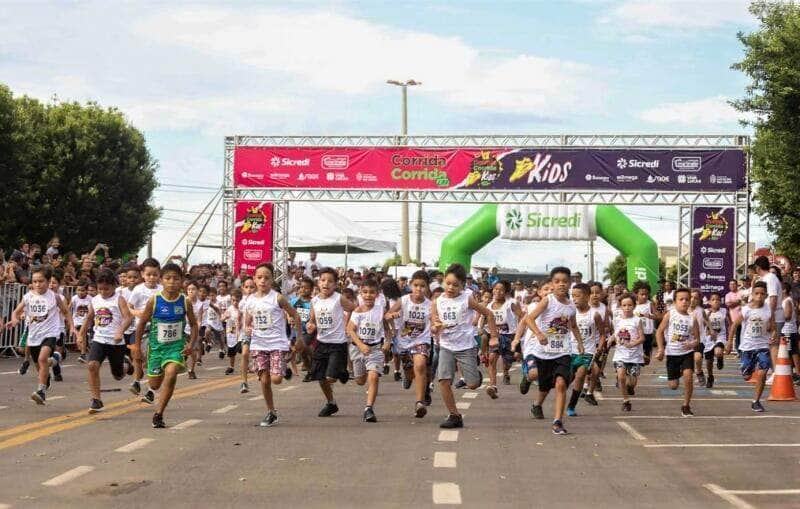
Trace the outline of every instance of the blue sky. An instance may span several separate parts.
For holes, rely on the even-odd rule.
[[[232,134],[394,134],[399,128],[399,90],[384,83],[387,78],[414,78],[424,83],[410,91],[409,128],[413,134],[518,133],[747,133],[727,101],[741,96],[747,80],[729,66],[743,55],[735,33],[757,28],[743,1],[603,1],[539,2],[240,2],[218,3],[4,2],[0,17],[0,80],[17,92],[48,100],[56,93],[61,100],[92,100],[119,107],[146,136],[152,153],[161,163],[156,204],[167,208],[155,237],[155,254],[164,257],[194,216],[189,211],[199,211],[214,192],[208,189],[178,189],[175,184],[215,187],[221,184],[223,136]],[[541,255],[541,244],[522,247],[497,242],[476,255],[476,261],[536,269],[562,261],[580,268],[582,251],[557,242]],[[397,239],[398,206],[357,204],[329,206],[355,220],[385,221],[368,224],[378,236]],[[664,245],[677,244],[676,210],[638,207],[627,211],[665,219],[636,219]],[[475,208],[434,206],[426,208],[426,222],[455,225]],[[448,228],[426,223],[423,259],[436,259],[439,242]],[[291,230],[313,233],[313,217],[300,212],[292,217]],[[222,221],[213,217],[205,243],[219,242]],[[597,256],[604,265],[615,253],[601,242]],[[755,225],[752,236],[761,244],[770,241],[764,230]],[[195,261],[219,258],[212,250],[198,250]],[[373,263],[387,255],[361,255],[356,262]]]

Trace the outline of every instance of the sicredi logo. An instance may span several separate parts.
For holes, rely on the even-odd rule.
[[[660,160],[655,160],[649,161],[641,160],[633,158],[629,159],[619,158],[616,163],[618,169],[623,170],[630,168],[647,169],[656,169],[660,167]]]
[[[273,167],[306,167],[310,166],[310,158],[298,159],[285,158],[281,158],[277,156],[273,156],[270,160],[270,165]]]
[[[577,228],[581,227],[582,215],[579,213],[575,213],[568,216],[556,216],[544,215],[539,212],[533,212],[528,214],[527,223],[526,227],[533,228],[568,227]]]
[[[672,160],[672,169],[676,172],[697,172],[701,169],[702,163],[702,158],[698,156],[684,156],[680,157],[674,157]]]
[[[323,169],[334,170],[343,170],[349,167],[349,155],[326,155],[322,157],[321,163]]]
[[[506,213],[505,222],[507,227],[511,230],[516,230],[520,228],[523,220],[522,215],[519,210],[515,209],[511,209]]]

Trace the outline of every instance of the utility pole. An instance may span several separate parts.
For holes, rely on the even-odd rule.
[[[593,240],[589,242],[588,260],[589,270],[589,281],[595,281],[595,267],[594,244]]]
[[[408,193],[404,192],[401,204],[401,262],[407,265],[410,261],[410,246]],[[393,85],[401,87],[402,96],[401,115],[401,126],[402,144],[407,144],[407,90],[409,86],[415,86],[423,84],[412,79],[403,82],[398,80],[387,80],[387,84]],[[421,214],[421,203],[418,206],[418,224],[417,255],[419,258],[421,247]]]

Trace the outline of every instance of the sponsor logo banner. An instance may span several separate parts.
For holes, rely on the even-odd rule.
[[[517,240],[592,240],[596,239],[595,214],[595,207],[582,205],[499,205],[497,214],[496,225],[501,238]]]
[[[704,207],[696,207],[693,212],[692,249],[690,268],[690,286],[699,289],[705,294],[716,291],[724,295],[727,291],[727,284],[735,275],[734,259],[735,249],[735,212],[733,208]]]
[[[272,203],[253,201],[240,201],[235,204],[236,214],[234,237],[234,263],[233,267],[234,273],[238,274],[241,269],[245,269],[251,275],[256,266],[264,262],[272,261],[273,235],[273,207]]]
[[[451,149],[322,147],[236,147],[234,155],[234,182],[237,187],[273,188],[404,189],[546,190],[557,189],[688,191],[733,191],[745,188],[745,158],[742,150],[656,150],[508,148],[455,148]]]

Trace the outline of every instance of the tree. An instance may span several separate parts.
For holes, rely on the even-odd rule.
[[[622,284],[627,285],[627,259],[622,255],[617,255],[608,266],[604,269],[604,280],[609,282],[610,285]],[[659,259],[659,279],[664,279],[667,274],[667,270],[666,265],[663,259]]]
[[[105,109],[96,104],[60,103],[44,105],[38,101],[27,97],[15,98],[7,87],[0,85],[0,185],[4,191],[4,200],[8,213],[0,216],[0,246],[15,246],[22,241],[45,243],[54,235],[61,237],[63,248],[80,252],[89,251],[99,242],[107,243],[115,256],[138,250],[152,233],[159,211],[151,205],[152,194],[157,185],[155,174],[157,164],[146,147],[142,133],[129,124],[121,112],[113,108]]]
[[[750,11],[760,22],[759,30],[749,34],[738,33],[738,37],[746,49],[744,59],[731,67],[743,72],[751,79],[743,98],[733,103],[739,111],[749,114],[754,118],[745,123],[755,127],[755,137],[751,147],[752,163],[750,177],[753,184],[756,211],[776,238],[775,247],[778,252],[793,258],[800,256],[800,210],[797,206],[800,201],[800,189],[796,180],[800,172],[800,154],[796,151],[800,143],[800,6],[790,3],[756,1],[751,4]]]

